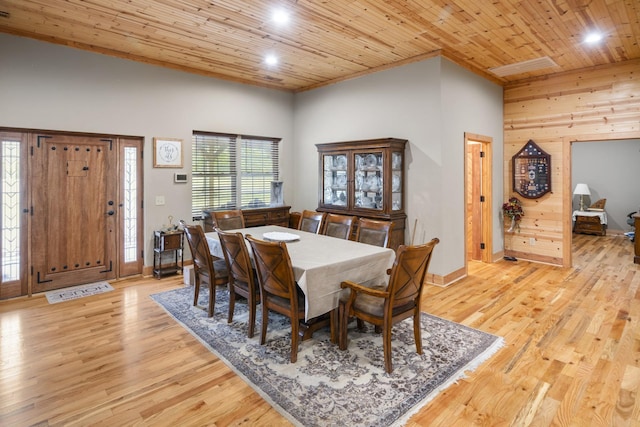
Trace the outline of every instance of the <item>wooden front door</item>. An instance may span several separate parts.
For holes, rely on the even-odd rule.
[[[46,134],[32,134],[31,148],[32,164],[31,174],[32,182],[31,218],[32,230],[31,236],[32,258],[32,292],[40,292],[73,285],[115,278],[116,250],[118,219],[118,193],[117,145],[114,139],[89,136]]]

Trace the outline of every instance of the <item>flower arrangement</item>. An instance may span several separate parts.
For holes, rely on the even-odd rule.
[[[521,202],[517,197],[511,197],[508,201],[502,205],[502,209],[504,217],[509,217],[511,220],[511,226],[508,231],[513,231],[515,227],[515,229],[520,230],[519,222],[524,215],[524,213]]]

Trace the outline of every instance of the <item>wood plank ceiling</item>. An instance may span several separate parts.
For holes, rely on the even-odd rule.
[[[0,0],[0,32],[32,38],[115,56],[243,83],[291,91],[302,91],[372,72],[437,55],[441,55],[500,84],[537,76],[640,58],[640,0],[286,0]],[[547,56],[558,65],[499,78],[489,68],[538,59]],[[599,46],[586,45],[582,40],[590,30],[600,30],[605,37]],[[291,13],[289,24],[279,26],[271,18],[276,7]],[[279,63],[270,67],[264,62],[267,54],[277,55]]]

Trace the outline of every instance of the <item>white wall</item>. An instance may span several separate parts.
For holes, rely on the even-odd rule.
[[[442,233],[454,244],[447,247],[447,256],[451,258],[460,269],[464,262],[464,228],[465,210],[463,193],[465,172],[464,167],[464,133],[467,132],[492,137],[492,174],[493,250],[495,254],[503,249],[503,230],[500,220],[503,186],[503,92],[501,87],[466,70],[446,60],[442,64],[442,89],[443,163],[442,214],[444,220]]]
[[[407,196],[405,207],[408,216],[405,240],[409,242],[417,219],[417,224],[414,243],[421,243],[438,236],[440,240],[429,271],[443,276],[464,267],[464,131],[494,137],[494,211],[498,212],[501,204],[502,172],[502,88],[463,69],[441,58],[432,58],[295,95],[295,174],[300,177],[296,185],[294,198],[297,209],[316,208],[318,193],[318,155],[314,144],[381,137],[395,137],[409,140],[407,154]],[[496,230],[494,234],[494,250],[502,249],[502,234]],[[496,229],[501,230],[496,219]]]
[[[191,218],[191,184],[173,184],[174,172],[190,173],[192,130],[238,133],[282,138],[282,179],[286,184],[292,181],[290,167],[293,149],[292,94],[219,80],[18,37],[0,34],[0,127],[8,127],[127,135],[144,137],[145,266],[152,264],[152,231],[167,223],[169,214],[177,220]],[[181,138],[184,142],[184,169],[153,169],[152,137]],[[156,195],[165,195],[166,206],[154,206]],[[285,201],[292,200],[292,185],[285,185]]]
[[[387,70],[295,95],[289,93],[232,83],[22,38],[0,34],[0,91],[3,101],[0,105],[0,127],[8,127],[131,135],[145,137],[145,265],[151,265],[152,231],[166,222],[169,214],[177,219],[190,217],[190,185],[173,184],[173,172],[190,172],[190,139],[193,130],[251,134],[282,138],[282,174],[286,202],[296,210],[317,207],[317,179],[318,157],[315,144],[367,138],[395,137],[409,140],[406,156],[407,174],[407,242],[411,237],[417,219],[415,244],[436,236],[442,239],[431,265],[431,272],[443,276],[464,267],[464,170],[464,131],[494,138],[494,195],[502,194],[502,88],[443,59],[435,58]],[[153,169],[152,140],[154,136],[180,138],[185,141],[184,169]],[[494,250],[502,249],[502,237],[496,220],[494,227]],[[154,206],[156,195],[165,195],[166,206]],[[494,197],[494,211],[499,213],[500,197]]]

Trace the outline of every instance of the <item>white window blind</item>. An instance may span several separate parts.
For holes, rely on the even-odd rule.
[[[270,205],[270,182],[279,180],[279,139],[261,137],[202,132],[193,132],[192,166],[192,213],[194,217],[201,217],[203,210],[221,210],[266,207]]]

